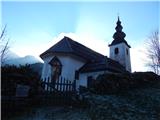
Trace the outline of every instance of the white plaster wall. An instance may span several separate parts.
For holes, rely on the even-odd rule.
[[[48,64],[49,62],[53,57],[54,56],[48,56],[47,58],[43,59],[44,63],[43,67],[42,72],[41,78],[44,80],[46,78],[51,77],[51,66]]]
[[[76,59],[77,58],[72,56],[66,55],[56,55],[59,60],[60,60],[62,65],[62,69],[61,76],[65,78],[66,79],[73,81],[75,77],[75,71],[77,70],[85,64],[85,62],[80,60]],[[42,72],[42,77],[41,75],[42,79],[43,79],[47,77],[51,77],[52,69],[52,68],[49,63],[51,59],[55,57],[55,55],[51,55],[46,58],[42,60],[44,60],[44,64]]]
[[[124,43],[122,43],[112,46],[110,46],[110,58],[117,61],[124,66],[125,66],[126,70],[130,72],[131,72],[131,68],[130,55],[130,50],[128,46]],[[117,54],[115,54],[114,50],[115,52],[115,48],[118,48],[119,49],[119,53]],[[128,56],[126,50],[126,49],[128,49]]]
[[[127,51],[125,56],[126,62],[126,69],[127,71],[132,72],[131,65],[130,53],[130,49],[127,45],[126,48],[127,50],[128,48],[128,54],[127,56]]]
[[[87,87],[87,80],[89,76],[92,76],[93,79],[95,79],[99,76],[97,75],[100,75],[108,72],[106,71],[98,71],[100,72],[95,72],[81,73],[79,76],[79,80],[77,82],[77,90],[79,86],[82,86]]]
[[[62,76],[70,80],[74,80],[75,78],[75,71],[77,70],[85,64],[85,62],[79,61],[76,59],[72,57],[68,56],[67,57],[65,56],[60,56],[60,58],[59,58],[62,63],[63,67],[62,65]]]

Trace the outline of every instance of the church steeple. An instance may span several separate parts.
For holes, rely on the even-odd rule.
[[[116,32],[122,32],[123,27],[121,26],[121,22],[119,18],[119,15],[118,18],[116,29],[115,27]]]
[[[118,19],[116,24],[117,24],[115,28],[116,32],[113,35],[113,40],[111,44],[109,45],[110,49],[110,58],[116,61],[117,61],[126,68],[127,71],[131,72],[131,68],[130,53],[130,45],[128,45],[127,41],[125,39],[126,34],[122,31],[123,27],[122,28],[121,22],[119,17],[118,15]]]
[[[110,45],[109,46],[115,45],[123,42],[129,47],[130,47],[124,38],[125,38],[126,34],[122,31],[123,27],[122,28],[121,22],[119,17],[118,15],[118,19],[116,24],[118,25],[115,27],[116,32],[114,33],[113,38],[114,39]]]

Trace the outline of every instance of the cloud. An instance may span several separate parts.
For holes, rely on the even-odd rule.
[[[146,50],[145,51],[145,46],[141,44],[138,44],[140,45],[132,48],[131,49],[131,64],[133,73],[135,71],[147,71],[146,63],[147,59],[145,52]]]

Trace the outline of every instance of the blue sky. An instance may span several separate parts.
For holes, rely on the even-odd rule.
[[[137,2],[104,2],[75,2],[71,1],[63,2],[43,2],[11,2],[7,1],[1,3],[2,19],[2,26],[7,25],[7,33],[10,39],[11,45],[11,50],[21,56],[29,55],[33,55],[37,57],[49,47],[56,43],[60,39],[65,35],[71,37],[77,41],[103,54],[108,56],[109,52],[108,45],[113,40],[112,36],[114,35],[117,18],[118,13],[122,22],[123,30],[126,34],[126,39],[128,43],[132,46],[131,51],[131,58],[132,62],[133,70],[145,70],[144,66],[145,57],[141,58],[140,57],[145,56],[139,53],[143,51],[145,40],[150,33],[156,29],[159,29],[159,18],[160,11],[158,2],[145,1]],[[137,67],[136,64],[141,64],[141,67]]]

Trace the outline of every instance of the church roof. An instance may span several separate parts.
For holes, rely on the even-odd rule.
[[[113,72],[117,72],[118,73],[122,72],[126,72],[125,68],[120,64],[117,62],[107,57],[106,57],[99,62],[88,63],[83,66],[79,69],[79,72],[83,73],[90,72],[102,71],[105,70],[103,71],[107,70]]]
[[[89,48],[75,41],[68,37],[64,37],[64,38],[50,48],[39,56],[42,58],[45,55],[49,53],[64,53],[73,54],[77,56],[81,57],[88,61],[99,61],[104,58],[104,55],[101,54],[96,52]]]
[[[122,28],[121,22],[119,18],[119,15],[118,18],[117,25],[115,29],[116,31],[113,36],[114,40],[112,42],[109,46],[111,46],[121,43],[125,43],[130,49],[130,46],[124,38],[125,38],[126,34],[122,31],[123,27]]]
[[[88,72],[98,71],[107,70],[115,72],[121,72],[125,71],[124,67],[118,62],[115,61],[97,52],[96,52],[89,48],[75,41],[68,37],[64,37],[64,38],[50,48],[40,55],[41,59],[42,57],[49,53],[59,53],[72,54],[80,57],[86,60],[87,61],[86,64],[79,69],[79,72],[83,73]]]

